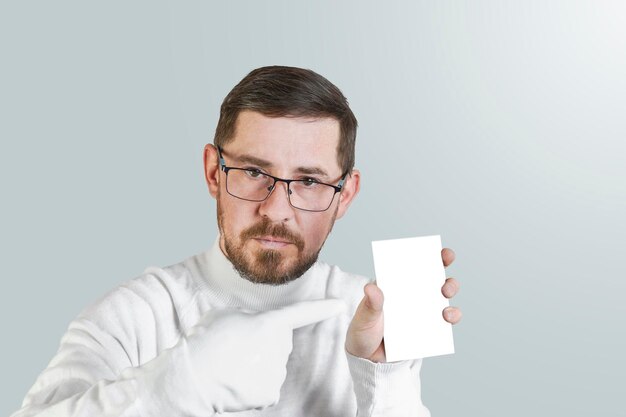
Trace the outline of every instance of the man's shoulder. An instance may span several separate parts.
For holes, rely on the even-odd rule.
[[[153,316],[160,316],[161,312],[174,311],[178,314],[183,314],[189,304],[194,298],[198,290],[198,285],[192,270],[198,254],[189,257],[177,263],[162,267],[152,266],[148,267],[140,274],[119,284],[88,306],[80,313],[79,317],[93,319],[104,316],[116,316],[131,315],[136,318],[148,315]]]

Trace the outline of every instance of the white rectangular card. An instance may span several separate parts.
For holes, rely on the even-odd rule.
[[[450,304],[440,291],[446,279],[441,253],[442,247],[441,236],[435,235],[421,237],[376,241],[372,242],[376,278],[377,284],[384,294],[384,337],[387,362],[435,356],[454,353],[454,345],[451,325],[443,319],[442,310]]]

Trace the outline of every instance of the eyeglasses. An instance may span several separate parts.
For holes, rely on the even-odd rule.
[[[226,190],[230,195],[243,200],[255,202],[261,202],[267,199],[275,188],[277,182],[283,182],[287,184],[287,193],[289,202],[292,207],[305,211],[318,212],[326,211],[331,205],[335,195],[342,190],[347,173],[343,175],[337,186],[320,182],[312,178],[298,179],[283,179],[264,173],[258,169],[230,167],[226,165],[222,155],[223,151],[221,147],[218,147],[219,162],[222,170],[226,175]]]

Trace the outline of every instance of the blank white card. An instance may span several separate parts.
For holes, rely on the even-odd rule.
[[[450,304],[440,291],[446,279],[441,253],[442,247],[440,235],[430,236],[378,241],[372,241],[376,279],[377,284],[384,294],[384,334],[386,357],[388,362],[435,356],[454,353],[454,345],[451,325],[443,319],[442,310]]]

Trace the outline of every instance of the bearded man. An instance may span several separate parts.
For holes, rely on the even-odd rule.
[[[383,335],[383,293],[373,282],[317,260],[319,253],[336,220],[344,216],[360,188],[360,172],[353,167],[357,122],[341,91],[318,73],[300,68],[272,66],[256,69],[246,76],[224,99],[213,143],[204,147],[204,172],[210,195],[217,201],[219,235],[211,249],[164,268],[150,267],[141,275],[121,285],[83,311],[70,325],[55,356],[34,384],[14,417],[41,416],[135,416],[139,417],[236,415],[241,416],[429,416],[420,396],[420,359],[386,363]],[[457,293],[458,281],[448,277],[441,291],[448,299]],[[447,307],[442,319],[454,324],[462,317],[459,308]],[[441,260],[446,267],[454,260],[454,252],[444,248]]]

